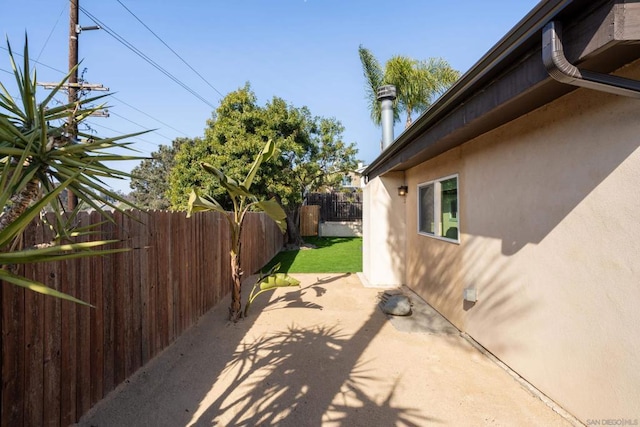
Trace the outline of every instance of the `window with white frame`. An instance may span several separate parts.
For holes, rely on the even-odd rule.
[[[418,232],[422,234],[453,241],[459,241],[458,189],[458,175],[454,175],[418,185]]]

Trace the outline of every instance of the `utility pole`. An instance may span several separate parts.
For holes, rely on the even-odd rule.
[[[79,19],[79,0],[70,0],[69,38],[69,71],[73,70],[68,81],[68,100],[69,104],[74,105],[78,100],[78,91],[77,87],[78,79],[78,71],[77,67],[79,58],[78,53]],[[69,116],[68,129],[69,137],[74,141],[77,137],[78,129],[77,124],[74,119],[74,115],[72,111]],[[67,192],[67,206],[69,210],[73,210],[77,205],[77,196],[69,189]]]
[[[78,41],[80,33],[84,30],[99,30],[99,26],[80,27],[79,22],[79,0],[70,0],[69,39],[69,49],[68,66],[71,73],[67,81],[62,87],[68,91],[68,102],[71,107],[70,114],[68,119],[66,132],[69,139],[73,141],[77,140],[78,136],[78,126],[74,118],[75,105],[79,99],[78,94],[85,90],[90,90],[107,91],[110,89],[100,84],[90,84],[83,81],[78,83],[78,71],[77,67],[79,60],[78,48],[79,44]],[[67,208],[72,211],[77,205],[77,196],[67,188]],[[37,86],[41,86],[47,89],[53,89],[58,87],[59,83],[37,82]],[[106,117],[110,117],[106,109],[103,111],[95,111],[90,116]]]
[[[84,90],[99,90],[108,91],[108,89],[99,84],[89,84],[85,82],[78,83],[78,71],[77,67],[79,60],[78,48],[79,46],[78,39],[82,30],[96,30],[101,28],[98,26],[80,27],[79,22],[79,0],[70,0],[69,27],[69,47],[68,66],[71,73],[67,82],[63,86],[68,92],[68,103],[72,106],[78,102],[78,92]],[[74,108],[73,106],[67,123],[67,137],[73,141],[77,139],[78,133],[78,126],[74,119]],[[72,211],[77,205],[77,196],[69,189],[67,189],[67,208]],[[46,89],[52,89],[57,87],[58,83],[41,83],[36,83]],[[101,112],[97,112],[93,115],[104,117],[108,117],[108,113],[106,110]]]

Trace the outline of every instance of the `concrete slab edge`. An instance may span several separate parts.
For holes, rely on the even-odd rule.
[[[401,286],[403,285],[395,284],[374,284],[370,283],[366,276],[365,276],[363,272],[357,272],[356,274],[362,284],[365,288],[384,289],[397,288]]]
[[[536,398],[541,401],[556,413],[564,418],[574,426],[584,427],[586,425],[568,412],[557,403],[522,377],[516,372],[471,337],[466,333],[461,331],[459,335],[490,360],[506,372],[527,391]]]

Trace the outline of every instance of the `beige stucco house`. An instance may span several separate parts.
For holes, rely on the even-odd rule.
[[[608,420],[639,420],[640,412],[640,83],[640,3],[635,1],[551,0],[541,2],[364,171],[368,182],[365,188],[363,274],[371,286],[407,285],[463,331],[566,410],[587,425]],[[398,195],[399,186],[409,187],[406,196]]]

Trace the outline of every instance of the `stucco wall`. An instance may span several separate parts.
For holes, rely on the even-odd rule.
[[[581,89],[405,173],[409,190],[407,200],[406,283],[459,327],[582,421],[607,419],[640,419],[640,308],[640,188],[640,101]],[[424,181],[459,173],[460,245],[441,241],[417,234],[416,186]],[[476,305],[463,304],[463,288],[471,286],[479,291]],[[640,77],[640,63],[622,70],[622,75]]]
[[[362,236],[362,221],[328,221],[319,223],[319,235],[323,237],[358,237]]]

